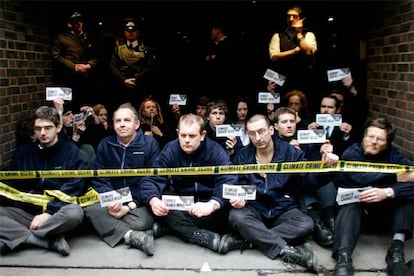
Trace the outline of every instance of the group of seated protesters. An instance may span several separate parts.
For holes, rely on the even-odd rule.
[[[127,188],[133,199],[127,202],[113,201],[103,206],[97,203],[81,208],[78,204],[63,202],[59,196],[53,197],[44,208],[30,203],[9,200],[0,207],[0,235],[1,255],[32,245],[58,252],[62,256],[70,256],[70,247],[65,237],[85,220],[89,221],[103,241],[113,248],[121,243],[143,251],[148,256],[155,255],[154,239],[171,234],[185,242],[202,246],[220,254],[233,250],[255,248],[269,258],[303,266],[310,272],[318,273],[318,257],[306,242],[312,237],[321,245],[332,249],[332,256],[336,261],[334,276],[354,275],[352,255],[363,227],[379,223],[392,233],[392,240],[386,255],[387,270],[390,275],[397,275],[397,265],[405,264],[404,242],[412,238],[414,201],[414,172],[394,173],[368,172],[332,172],[320,173],[298,172],[275,173],[260,171],[253,173],[194,174],[194,175],[94,177],[88,185],[82,177],[5,180],[5,184],[22,192],[43,195],[46,190],[58,190],[67,196],[76,197],[83,196],[90,184],[98,194]],[[205,118],[190,112],[177,116],[176,134],[164,127],[161,110],[156,101],[147,99],[138,112],[131,103],[121,104],[113,113],[112,124],[108,124],[106,108],[102,106],[84,107],[83,112],[91,114],[102,132],[102,138],[91,148],[95,155],[86,166],[85,154],[79,146],[77,132],[82,132],[82,125],[65,125],[65,117],[70,115],[59,100],[55,102],[55,107],[41,106],[33,114],[33,140],[18,145],[7,170],[80,170],[89,167],[95,170],[106,169],[168,168],[277,163],[317,160],[328,166],[334,166],[339,160],[375,162],[414,166],[411,162],[392,145],[396,133],[393,124],[385,117],[369,118],[364,126],[362,141],[354,141],[340,152],[336,151],[337,146],[329,141],[321,145],[299,145],[295,139],[297,112],[288,107],[281,107],[275,111],[274,124],[265,114],[255,113],[249,116],[245,122],[244,130],[250,141],[243,145],[239,136],[216,137],[215,126],[224,123],[228,112],[227,106],[222,100],[212,100],[207,103]],[[224,196],[225,185],[253,185],[256,192],[256,199],[230,198]],[[360,188],[358,200],[349,204],[335,205],[337,187],[346,188]],[[172,208],[162,198],[167,195],[189,196],[190,203],[185,211]],[[348,125],[342,125],[340,142],[347,142]],[[309,129],[317,126],[310,122]]]

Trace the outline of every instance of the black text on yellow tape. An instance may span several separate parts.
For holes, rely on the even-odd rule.
[[[226,174],[255,173],[308,173],[331,172],[365,172],[394,173],[414,171],[414,166],[382,163],[359,162],[349,161],[340,161],[332,166],[327,166],[321,161],[302,161],[300,162],[288,162],[261,164],[230,165],[216,166],[187,167],[167,168],[149,168],[127,169],[113,169],[91,170],[47,170],[25,171],[0,171],[0,179],[20,179],[43,178],[73,178],[79,177],[83,178],[100,177],[120,177],[143,176],[149,176],[158,175],[162,176],[173,175],[203,175]]]

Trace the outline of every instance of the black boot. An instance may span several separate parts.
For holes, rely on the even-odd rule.
[[[303,245],[296,246],[292,246],[286,245],[282,250],[280,254],[284,264],[291,265],[294,267],[298,264],[305,267],[308,271],[313,273],[317,273],[317,269],[318,265],[317,258],[312,250]]]
[[[388,275],[394,275],[393,266],[399,263],[405,263],[404,252],[404,244],[402,241],[394,240],[393,241],[390,247],[387,252],[386,259],[387,267],[387,271]]]
[[[336,213],[335,206],[331,206],[322,209],[322,219],[326,227],[334,234],[335,218]]]
[[[193,232],[191,238],[190,237],[190,242],[210,249],[213,251],[218,252],[218,250],[220,242],[220,235],[216,233],[207,230],[201,229]]]
[[[162,225],[160,222],[154,222],[153,225],[153,232],[154,238],[158,238],[161,237],[170,233],[169,229],[163,226]]]
[[[351,256],[349,253],[345,252],[339,252],[337,256],[337,262],[333,272],[333,276],[353,276],[354,274],[354,270],[352,262]]]
[[[312,209],[308,209],[308,215],[313,219],[315,227],[314,228],[313,238],[317,244],[318,244],[323,247],[328,247],[332,246],[333,242],[333,233],[325,224],[321,217],[321,212],[322,212],[319,207],[314,206]]]
[[[252,248],[251,247],[250,242],[245,239],[239,235],[231,234],[226,234],[222,236],[218,250],[219,253],[224,254],[228,253],[229,251],[234,250],[240,249],[241,253],[242,253],[244,249]]]

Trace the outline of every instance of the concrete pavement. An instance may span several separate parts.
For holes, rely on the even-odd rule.
[[[271,260],[256,250],[245,250],[241,255],[240,251],[232,251],[225,255],[221,255],[196,245],[186,244],[171,236],[166,236],[155,240],[155,255],[151,257],[146,256],[142,251],[120,244],[113,248],[108,247],[89,227],[82,227],[72,236],[67,238],[71,248],[71,256],[63,257],[57,253],[39,248],[31,248],[9,254],[0,258],[0,272],[2,276],[24,276],[28,275],[59,276],[75,275],[79,276],[94,275],[106,276],[117,274],[125,276],[155,275],[160,276],[205,276],[258,276],[262,270],[266,270],[269,276],[276,275],[313,275],[300,266],[288,267],[279,260]],[[385,269],[385,255],[391,239],[386,235],[375,234],[363,234],[353,255],[355,271],[357,276],[386,276]],[[320,247],[311,240],[308,244],[317,252],[319,264],[319,275],[331,275],[335,264],[330,256],[331,250]],[[413,242],[411,241],[406,244],[405,256],[407,261],[414,258],[414,249]]]

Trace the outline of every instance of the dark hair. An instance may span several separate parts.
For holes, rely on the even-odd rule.
[[[251,123],[261,120],[265,120],[267,128],[268,127],[272,126],[271,125],[270,121],[268,117],[262,114],[256,114],[252,115],[249,119],[246,124],[246,128],[249,123]]]
[[[335,105],[336,109],[340,108],[340,103],[339,99],[336,96],[329,94],[325,95],[321,98],[321,102],[324,98],[327,98],[335,100]]]
[[[287,11],[292,10],[294,10],[298,12],[300,18],[302,18],[302,14],[303,14],[302,10],[299,6],[295,5],[290,7],[287,9]]]
[[[196,106],[207,106],[207,105],[210,100],[207,96],[202,96],[198,97],[195,103]]]
[[[60,123],[60,116],[57,110],[53,107],[45,106],[40,106],[35,112],[34,117],[34,121],[37,119],[41,119],[48,120],[52,121],[55,126],[58,126]]]
[[[291,97],[295,95],[299,97],[301,105],[301,110],[306,111],[307,109],[308,102],[307,101],[307,97],[303,91],[297,90],[292,90],[288,92],[287,92],[284,98],[285,102],[285,105],[288,105],[289,99]]]
[[[387,134],[387,140],[388,144],[391,144],[395,138],[396,130],[393,124],[385,117],[375,117],[377,118],[372,118],[368,119],[365,125],[364,135],[366,135],[368,127],[376,127],[384,130]]]
[[[34,130],[34,125],[33,116],[27,116],[22,118],[16,123],[15,136],[17,146],[18,145],[32,142],[31,136],[35,135]]]
[[[274,116],[274,122],[277,123],[278,123],[279,119],[279,116],[283,114],[290,114],[294,115],[294,116],[296,120],[296,112],[292,109],[288,107],[284,107],[284,106],[276,109]]]
[[[208,115],[210,114],[212,110],[217,108],[223,110],[225,114],[227,120],[228,116],[228,107],[224,100],[220,99],[216,99],[211,101],[207,103],[207,109],[206,114]]]

